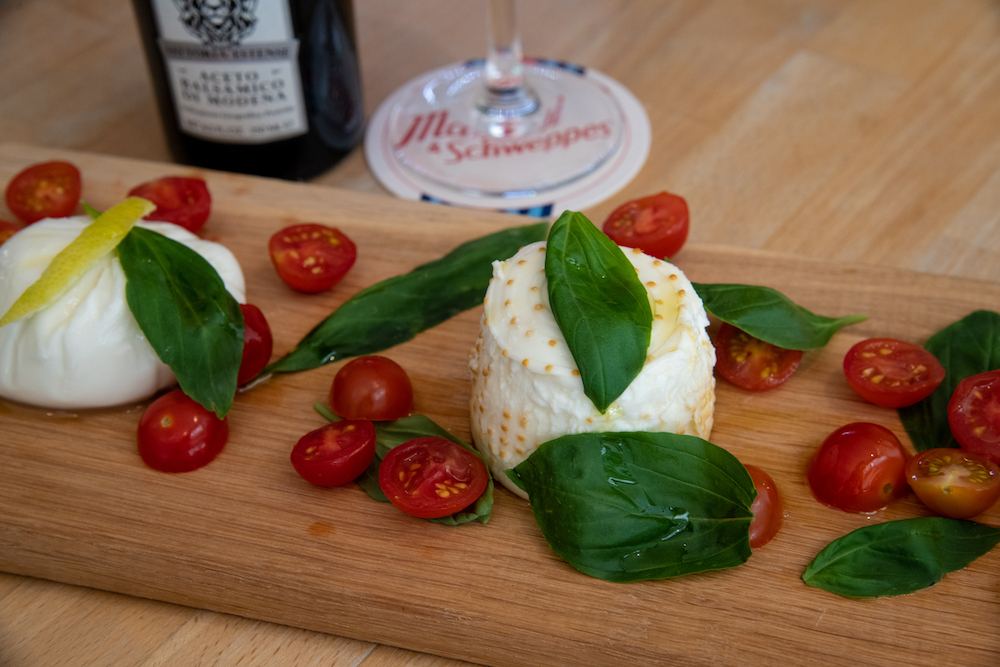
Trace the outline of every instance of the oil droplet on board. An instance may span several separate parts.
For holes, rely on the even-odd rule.
[[[325,522],[315,522],[309,526],[308,530],[309,534],[318,537],[334,534],[335,530],[334,526]]]

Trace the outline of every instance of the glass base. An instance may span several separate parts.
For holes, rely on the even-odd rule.
[[[386,128],[393,158],[423,178],[468,196],[513,198],[533,196],[576,181],[595,171],[622,149],[625,126],[624,114],[611,90],[578,67],[552,61],[524,59],[524,71],[529,100],[538,100],[534,109],[522,99],[502,113],[487,113],[482,110],[487,93],[484,82],[484,59],[429,73],[411,83],[390,107]]]

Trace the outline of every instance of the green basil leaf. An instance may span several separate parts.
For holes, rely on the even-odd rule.
[[[118,246],[119,258],[126,277],[126,297],[130,310],[159,358],[172,369],[184,393],[222,418],[230,410],[235,395],[244,342],[244,322],[239,305],[226,289],[220,276],[207,260],[183,244],[147,229],[135,226]]]
[[[940,361],[946,372],[945,379],[931,395],[914,405],[898,410],[903,425],[918,451],[941,447],[959,447],[952,434],[948,421],[948,404],[958,384],[965,378],[1000,368],[1000,314],[980,309],[936,333],[923,346]]]
[[[802,577],[806,584],[849,598],[870,598],[907,594],[927,587],[941,580],[945,574],[965,567],[1000,543],[1000,530],[977,522],[935,517],[923,517],[869,525],[856,530],[826,546],[807,567]]]
[[[836,332],[845,326],[866,320],[867,316],[857,315],[834,318],[817,315],[796,304],[783,294],[769,287],[734,284],[711,284],[693,283],[694,288],[702,300],[706,309],[719,319],[732,325],[754,337],[783,349],[808,350],[824,347]]]
[[[84,210],[85,214],[89,216],[92,220],[96,220],[102,213],[96,209],[85,202],[81,202],[82,207]]]
[[[491,261],[511,257],[520,247],[544,238],[549,223],[543,222],[504,230],[464,243],[442,258],[421,266],[406,274],[388,279],[358,292],[306,335],[293,350],[264,369],[261,374],[309,370],[347,357],[374,353],[401,343],[465,310],[481,305],[492,274]]]
[[[667,433],[608,432],[567,435],[542,444],[530,457],[507,473],[529,495],[533,514],[547,542],[559,556],[584,573],[607,581],[624,582],[664,578],[739,565],[750,557],[748,530],[753,517],[750,507],[755,496],[752,480],[743,465],[725,450],[697,437]]]
[[[382,491],[378,479],[379,468],[384,457],[392,448],[415,438],[431,436],[445,438],[469,450],[482,460],[482,456],[474,447],[455,436],[426,416],[417,414],[389,422],[374,422],[377,437],[375,457],[365,472],[355,481],[369,496],[378,501],[388,503],[388,499]],[[428,521],[450,525],[458,525],[474,521],[487,523],[491,515],[493,500],[494,483],[490,476],[486,489],[476,502],[464,511],[440,519],[428,519]],[[324,404],[316,403],[313,408],[322,416],[332,422],[341,420],[341,417],[332,412]]]
[[[553,315],[580,371],[584,392],[602,414],[622,394],[644,365],[651,335],[652,315],[646,291],[637,276],[634,267],[619,247],[580,213],[566,211],[553,225],[548,236],[545,265],[548,294]]]

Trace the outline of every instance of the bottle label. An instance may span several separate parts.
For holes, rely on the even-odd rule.
[[[271,0],[240,0],[214,5],[196,0],[152,0],[160,35],[159,45],[164,57],[181,130],[198,138],[229,143],[253,144],[269,142],[305,134],[308,128],[297,57],[299,43],[295,39],[286,2]]]

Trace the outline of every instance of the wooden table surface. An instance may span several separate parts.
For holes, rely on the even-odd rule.
[[[525,52],[593,66],[627,85],[645,106],[654,129],[650,159],[634,181],[610,200],[584,212],[599,221],[620,201],[665,189],[685,195],[692,211],[691,241],[770,250],[805,257],[864,263],[1000,282],[1000,8],[992,0],[681,0],[677,1],[545,0],[518,6]],[[59,665],[359,665],[366,667],[461,664],[442,658],[173,605],[0,573],[0,665],[16,667]],[[130,4],[125,0],[4,0],[0,12],[0,140],[169,162]],[[402,83],[426,70],[483,53],[486,3],[463,0],[366,0],[355,3],[367,113]],[[372,176],[359,149],[317,180],[318,184],[389,196]]]

